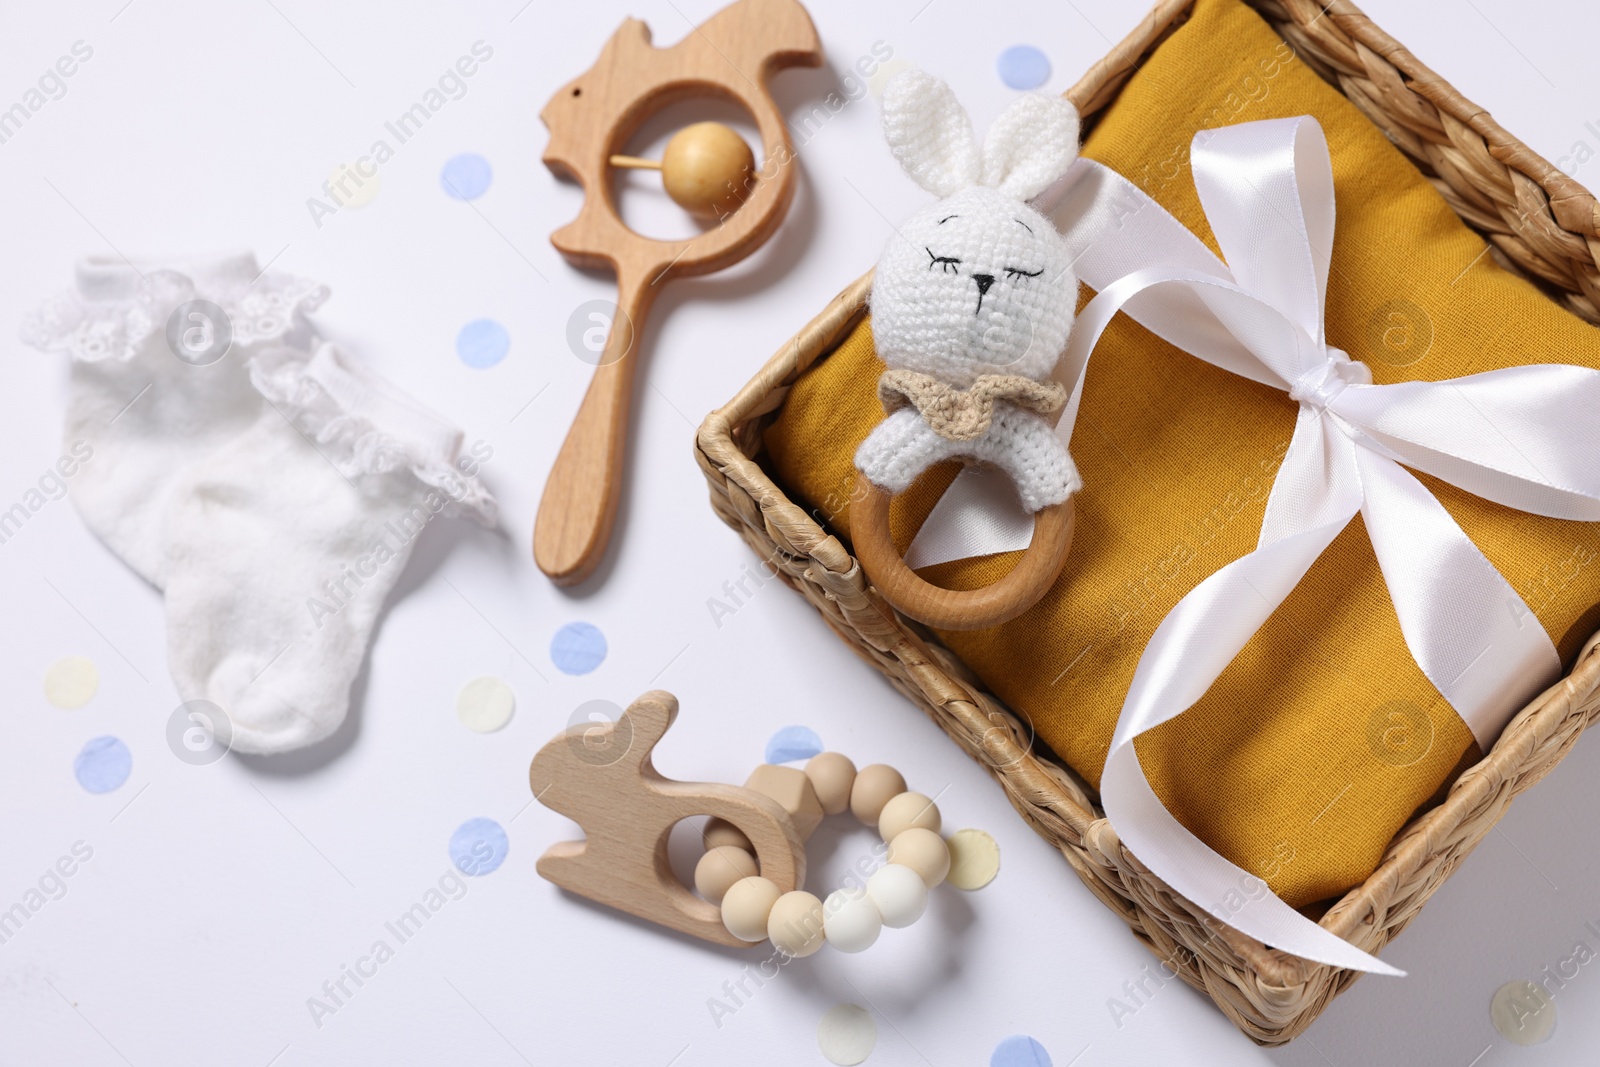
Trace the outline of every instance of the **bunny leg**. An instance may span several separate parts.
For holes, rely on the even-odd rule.
[[[1032,513],[1064,501],[1082,487],[1082,480],[1070,455],[1052,427],[1038,415],[1004,404],[999,404],[989,430],[975,442],[974,457],[1003,469],[1015,484],[1022,504]]]
[[[965,447],[940,437],[932,430],[914,408],[901,408],[885,418],[859,447],[855,457],[855,465],[874,484],[894,494],[902,493],[929,467],[965,451]]]

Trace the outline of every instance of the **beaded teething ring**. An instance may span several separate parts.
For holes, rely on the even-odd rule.
[[[902,774],[881,763],[858,770],[846,756],[828,751],[811,758],[802,773],[791,768],[763,764],[746,785],[774,796],[788,809],[804,839],[824,816],[850,811],[863,823],[876,827],[888,847],[887,862],[860,886],[836,890],[824,900],[799,888],[785,893],[772,881],[759,875],[749,841],[740,830],[718,819],[708,823],[704,837],[709,849],[696,866],[694,877],[697,892],[721,909],[722,922],[732,935],[747,943],[770,940],[776,949],[791,957],[810,956],[826,942],[843,952],[862,952],[876,941],[883,927],[900,928],[913,924],[925,911],[929,890],[944,881],[951,864],[950,850],[940,835],[941,816],[935,803],[924,794],[908,791]]]

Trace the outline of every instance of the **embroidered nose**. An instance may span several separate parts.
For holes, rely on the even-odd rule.
[[[995,281],[995,276],[988,274],[980,274],[974,273],[972,277],[977,286],[979,294],[975,315],[981,312],[982,305],[984,296]]]

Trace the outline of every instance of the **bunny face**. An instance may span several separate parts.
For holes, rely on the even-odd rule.
[[[1062,352],[1072,324],[1077,288],[1066,244],[1047,217],[999,190],[974,185],[920,211],[901,225],[879,261],[871,303],[874,339],[880,358],[891,368],[909,368],[967,389],[979,375],[1008,374],[1038,379],[1047,378]]]
[[[1047,377],[1060,357],[1073,321],[1077,291],[1068,248],[1051,221],[1026,203],[1063,175],[1077,155],[1077,111],[1063,98],[1037,94],[1022,95],[995,121],[980,149],[967,114],[946,84],[918,70],[906,70],[890,81],[883,96],[883,126],[891,150],[913,180],[942,199],[919,211],[898,228],[878,264],[871,301],[874,339],[880,356],[889,367],[910,369],[967,389],[979,375],[1017,375],[1038,379]]]

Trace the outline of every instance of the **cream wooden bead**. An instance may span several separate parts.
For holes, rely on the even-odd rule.
[[[742,879],[730,886],[721,900],[721,915],[725,928],[736,937],[747,942],[758,942],[767,939],[769,917],[782,894],[776,884],[764,877],[755,876]]]
[[[872,874],[866,885],[866,893],[878,911],[883,926],[901,928],[911,925],[924,913],[928,901],[929,889],[918,871],[900,863],[888,863]]]
[[[804,773],[811,782],[826,815],[840,814],[849,807],[853,784],[857,773],[853,762],[841,753],[833,752],[824,752],[812,758],[805,766]]]
[[[823,906],[826,940],[837,950],[848,953],[864,951],[876,941],[884,924],[876,906],[863,887],[851,889],[839,889],[829,895]]]
[[[923,828],[937,833],[941,829],[942,821],[939,810],[932,800],[923,794],[909,790],[887,800],[881,811],[878,826],[880,834],[885,842],[891,841],[904,831],[914,828]]]
[[[888,842],[888,863],[904,865],[916,871],[929,889],[934,888],[943,881],[948,872],[950,864],[950,853],[944,841],[936,832],[919,827],[906,830]]]
[[[742,879],[757,875],[758,868],[754,857],[744,849],[731,845],[724,845],[710,849],[699,859],[694,872],[695,888],[702,897],[714,904],[720,904],[731,886]]]
[[[877,827],[882,809],[891,798],[906,791],[906,783],[901,773],[886,764],[874,764],[861,769],[857,774],[852,785],[850,797],[850,808],[857,819],[870,826]]]
[[[701,122],[686,127],[674,134],[665,147],[661,165],[664,186],[671,199],[693,214],[719,218],[739,209],[746,182],[754,167],[754,158],[750,147],[736,131],[721,123]]]
[[[772,907],[767,923],[767,936],[775,948],[791,957],[804,957],[815,953],[825,942],[824,914],[822,902],[813,894],[800,890],[781,895]]]
[[[735,846],[753,854],[755,849],[748,836],[730,823],[722,819],[713,817],[706,822],[703,833],[703,840],[708,850],[717,847],[725,845]]]

